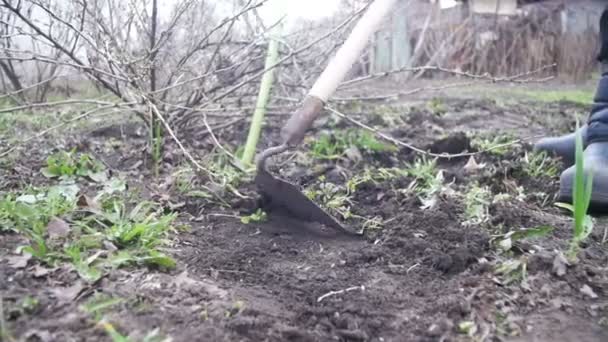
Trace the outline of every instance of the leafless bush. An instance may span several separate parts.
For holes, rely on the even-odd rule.
[[[217,14],[217,6],[226,6],[221,2],[198,0],[186,0],[178,2],[170,9],[170,16],[160,16],[158,0],[119,1],[115,0],[95,1],[79,0],[60,3],[53,1],[36,0],[20,1],[2,0],[3,13],[10,17],[13,27],[26,29],[36,42],[49,48],[42,49],[2,46],[2,59],[10,72],[15,63],[33,61],[37,64],[53,70],[60,67],[78,72],[83,77],[91,81],[123,102],[144,102],[144,98],[152,101],[175,121],[187,115],[190,109],[203,104],[244,77],[260,70],[262,66],[264,41],[255,37],[246,37],[237,23],[247,13],[260,6],[263,2],[250,0],[232,10],[232,14],[222,19]],[[13,81],[13,89],[18,90],[24,86],[19,84],[21,75],[16,72],[4,73]],[[132,106],[139,116],[149,121],[148,110]],[[32,13],[49,18],[46,24],[38,20]],[[3,40],[10,45],[10,37]]]
[[[62,72],[62,53],[55,45],[50,45],[48,41],[41,39],[39,32],[23,24],[20,18],[11,11],[0,11],[0,83],[5,93],[9,93],[14,100],[19,103],[32,102],[37,103],[45,101],[48,94],[53,89],[52,82],[58,78],[65,78],[71,76]],[[13,5],[16,10],[27,15],[36,21],[38,30],[47,34],[52,34],[55,40],[64,46],[74,48],[78,45],[79,38],[78,34],[64,27],[54,25],[53,17],[49,14],[37,11],[34,2],[17,1]],[[56,4],[49,2],[49,9],[72,20],[75,16]],[[51,63],[33,58],[33,56],[43,56],[58,63]],[[25,56],[24,52],[28,52],[31,56]]]
[[[99,98],[75,99],[35,104],[24,98],[20,105],[0,112],[60,105],[73,105],[79,103],[97,107],[76,118],[83,119],[90,115],[101,115],[111,109],[134,113],[146,123],[151,131],[174,140],[183,148],[177,137],[204,130],[207,115],[226,121],[221,115],[228,110],[239,114],[252,109],[261,76],[266,72],[264,64],[269,31],[275,23],[263,25],[256,10],[268,0],[241,0],[230,2],[219,0],[185,0],[170,2],[159,0],[76,0],[65,2],[50,0],[0,0],[0,8],[16,29],[25,32],[45,49],[37,49],[20,46],[0,46],[0,60],[10,65],[21,63],[36,63],[51,70],[59,70],[72,76],[68,83],[60,82],[52,86],[45,82],[45,86],[70,98],[86,82],[95,85],[101,94]],[[275,105],[285,99],[292,105],[293,98],[304,93],[348,32],[351,26],[367,6],[363,6],[316,24],[299,22],[282,41],[280,62],[270,68],[286,68],[280,75],[272,97]],[[15,84],[10,95],[21,94],[24,86]],[[16,74],[19,80],[33,70],[29,67]],[[32,82],[26,88],[38,89],[44,82]],[[151,143],[156,144],[158,137],[151,134]],[[10,44],[8,33],[1,37]]]

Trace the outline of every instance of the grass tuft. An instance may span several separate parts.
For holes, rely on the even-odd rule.
[[[428,201],[443,189],[443,175],[437,167],[437,159],[428,159],[424,156],[415,160],[414,162],[407,165],[406,170],[408,175],[414,178],[409,187],[421,200],[423,203]]]
[[[556,177],[559,173],[559,165],[557,161],[549,156],[545,151],[536,152],[526,153],[524,157],[522,162],[523,172],[528,176],[532,178],[539,178],[543,177],[552,178]]]
[[[155,203],[144,201],[137,204],[131,204],[130,200],[131,193],[126,192],[126,184],[119,179],[113,178],[101,183],[94,183],[98,196],[89,197],[82,194],[81,187],[75,179],[67,178],[48,188],[31,188],[19,193],[7,193],[0,197],[0,225],[4,231],[11,231],[22,235],[27,238],[28,244],[20,247],[19,251],[30,255],[44,264],[51,267],[61,263],[68,263],[81,278],[88,282],[95,282],[112,268],[131,266],[145,266],[171,269],[175,267],[175,260],[161,251],[168,243],[169,233],[174,230],[173,223],[176,218],[176,213],[165,213],[163,208]],[[50,163],[53,174],[71,177],[75,175],[87,175],[106,171],[100,167],[88,168],[83,165],[96,165],[87,157],[61,153],[53,156]]]
[[[338,131],[331,135],[327,134],[323,134],[319,138],[312,141],[311,149],[311,153],[314,158],[327,160],[332,159],[339,159],[346,153],[348,149],[354,147],[365,152],[396,152],[398,149],[393,145],[387,144],[378,140],[373,134],[368,131],[359,129],[350,129],[343,131]]]

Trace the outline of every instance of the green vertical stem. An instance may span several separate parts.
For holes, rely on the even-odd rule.
[[[261,132],[262,125],[266,111],[267,104],[270,96],[270,92],[274,81],[274,68],[265,73],[262,78],[258,95],[256,105],[246,143],[242,157],[242,163],[248,166],[253,163],[256,148]],[[271,36],[269,43],[265,64],[266,69],[276,64],[279,56],[278,49],[278,40]]]

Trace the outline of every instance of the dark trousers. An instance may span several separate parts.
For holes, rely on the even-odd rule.
[[[601,142],[608,142],[608,68],[603,67],[601,77],[595,94],[594,101],[588,121],[588,143]],[[602,13],[600,20],[600,52],[597,59],[603,64],[608,64],[608,5]]]

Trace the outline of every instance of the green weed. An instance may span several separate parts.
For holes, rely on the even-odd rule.
[[[98,323],[104,328],[104,329],[113,342],[131,342],[131,340],[126,336],[122,334],[109,322],[105,320],[103,320]]]
[[[429,109],[434,115],[439,116],[443,116],[446,112],[447,114],[447,107],[443,102],[441,98],[433,98],[428,104]]]
[[[458,324],[458,332],[462,334],[464,334],[470,337],[473,337],[477,331],[477,327],[474,321],[463,321]]]
[[[7,194],[4,198],[0,199],[0,220],[4,230],[10,230],[21,233],[27,237],[30,241],[30,245],[21,247],[22,251],[28,253],[44,262],[48,264],[54,264],[55,260],[61,258],[61,254],[49,247],[47,241],[47,226],[52,218],[61,216],[67,213],[74,211],[76,207],[76,195],[73,188],[69,185],[51,187],[48,191],[34,190],[20,196],[16,196],[12,194]]]
[[[52,126],[65,119],[65,115],[59,115],[52,113],[39,114],[21,110],[21,111],[8,112],[0,114],[0,134],[7,135],[14,135],[20,131],[20,129],[34,131],[38,131]],[[4,105],[0,101],[0,108],[5,108],[14,107],[16,104]]]
[[[325,182],[325,178],[321,175],[320,180],[321,182],[316,189],[312,188],[304,191],[305,195],[309,197],[312,200],[321,204],[326,209],[334,213],[340,215],[346,219],[352,216],[350,209],[352,205],[351,199],[351,195],[346,188],[329,182]]]
[[[515,139],[508,135],[497,135],[492,137],[476,136],[472,137],[471,142],[472,147],[473,147],[480,151],[486,151],[491,154],[498,156],[504,156],[515,146],[511,144]]]
[[[230,309],[226,310],[225,315],[226,318],[231,318],[241,313],[245,308],[245,302],[240,300],[236,300],[238,301],[235,301]]]
[[[538,152],[526,153],[523,159],[523,172],[528,176],[534,178],[544,177],[553,178],[557,176],[559,172],[559,166],[556,160],[552,159],[545,151]]]
[[[198,193],[204,192],[206,197],[211,198],[214,194],[216,199],[220,200],[224,205],[228,205],[221,197],[222,193],[218,194],[217,190],[231,193],[241,198],[242,196],[237,189],[244,181],[247,181],[247,174],[234,165],[230,157],[223,153],[218,153],[220,154],[212,155],[211,157],[207,162],[206,166],[211,176],[206,183],[201,185],[197,190]],[[216,189],[216,191],[212,191],[211,189]]]
[[[19,196],[10,193],[0,200],[0,221],[4,228],[23,234],[29,241],[29,245],[23,246],[19,250],[49,265],[54,265],[58,262],[69,262],[81,278],[90,282],[98,280],[109,268],[130,265],[141,265],[171,268],[175,267],[175,261],[160,251],[161,247],[166,244],[169,231],[173,229],[172,224],[176,214],[164,214],[154,203],[142,202],[129,210],[123,198],[114,193],[120,189],[117,184],[106,185],[100,196],[88,201],[101,201],[92,207],[86,207],[82,210],[78,210],[79,203],[78,188],[75,184],[63,184],[44,190],[32,190]],[[108,246],[112,246],[111,250],[103,250]],[[87,202],[86,206],[95,204]]]
[[[324,134],[312,143],[311,153],[315,158],[320,159],[336,159],[340,157],[346,148],[344,143],[333,139],[330,135]]]
[[[376,139],[374,135],[368,131],[362,130],[349,129],[344,131],[337,131],[334,135],[324,134],[314,140],[311,145],[311,153],[315,159],[337,159],[342,157],[349,148],[354,147],[366,152],[394,152],[398,150],[395,146],[384,143]]]
[[[441,172],[437,168],[437,159],[428,159],[424,156],[417,159],[412,163],[408,164],[405,169],[409,176],[413,177],[414,179],[409,188],[411,190],[424,202],[430,200],[435,195],[440,192],[443,187],[443,177]]]
[[[464,196],[465,212],[464,211],[465,220],[462,224],[469,225],[477,225],[486,222],[489,218],[489,207],[492,201],[492,194],[488,187],[482,187],[475,183],[467,191]]]
[[[245,216],[241,217],[241,222],[244,224],[249,224],[252,222],[263,222],[267,220],[267,214],[259,208],[256,212],[250,215]]]
[[[389,168],[371,168],[367,167],[369,168],[365,168],[363,172],[359,174],[355,174],[346,181],[346,188],[349,194],[353,194],[357,191],[359,186],[363,184],[370,183],[374,183],[388,181],[396,179],[402,177],[407,177],[409,174],[407,169],[395,167]]]
[[[187,197],[202,198],[209,200],[213,200],[223,206],[230,207],[230,204],[225,200],[226,194],[232,194],[242,198],[245,197],[236,190],[243,182],[247,181],[248,174],[243,171],[231,163],[229,157],[222,153],[209,156],[205,163],[208,173],[205,175],[197,174],[194,169],[188,166],[180,168],[172,174],[173,184],[176,190]]]
[[[187,195],[189,192],[194,190],[197,184],[197,175],[191,167],[184,167],[177,169],[172,175],[173,183],[179,193]]]
[[[505,285],[508,285],[514,283],[521,283],[527,281],[527,259],[523,257],[519,259],[509,259],[497,265],[495,269],[496,274],[502,276],[502,280]]]
[[[30,314],[34,313],[37,309],[39,306],[39,300],[36,298],[28,295],[21,300],[19,305],[21,310],[25,313]]]
[[[585,105],[589,105],[592,103],[594,94],[592,89],[580,90],[538,90],[526,89],[525,92],[521,92],[521,95],[531,98],[537,101],[544,102],[549,102],[553,103],[561,101],[566,101],[580,104]]]
[[[309,188],[304,191],[305,195],[318,204],[332,215],[339,216],[346,220],[351,219],[355,219],[362,220],[362,229],[380,229],[383,223],[379,217],[374,217],[370,218],[352,213],[353,201],[352,197],[356,189],[357,185],[371,179],[363,175],[358,181],[350,182],[344,186],[326,182],[322,175],[320,178],[321,183],[317,187]]]
[[[124,303],[124,299],[118,297],[114,297],[104,294],[96,293],[92,298],[88,299],[85,303],[80,306],[80,310],[88,314],[93,315],[94,319],[98,321],[102,320],[103,316],[109,312],[112,308],[123,303]]]
[[[95,216],[85,224],[95,224],[103,228],[104,236],[122,251],[109,260],[115,266],[134,263],[171,268],[175,267],[175,261],[171,258],[156,249],[165,244],[168,233],[172,228],[172,224],[177,214],[160,214],[159,210],[154,210],[155,204],[150,202],[141,202],[131,210],[127,210],[124,202],[113,200],[105,211]]]
[[[86,281],[91,283],[95,282],[100,279],[102,275],[102,271],[99,266],[96,266],[93,264],[97,259],[92,257],[87,257],[86,252],[76,245],[73,245],[66,248],[65,251],[66,256],[69,257],[72,264],[80,277]]]
[[[491,243],[495,243],[501,250],[505,251],[509,251],[517,241],[532,239],[545,236],[551,233],[555,229],[550,226],[540,226],[534,228],[514,230],[507,233],[496,236],[491,240]]]
[[[101,182],[106,180],[106,176],[103,164],[97,161],[92,156],[84,153],[78,154],[73,150],[71,151],[61,151],[52,155],[47,158],[47,166],[41,170],[44,175],[49,178],[70,178],[78,176],[81,177],[89,177],[91,180]]]

